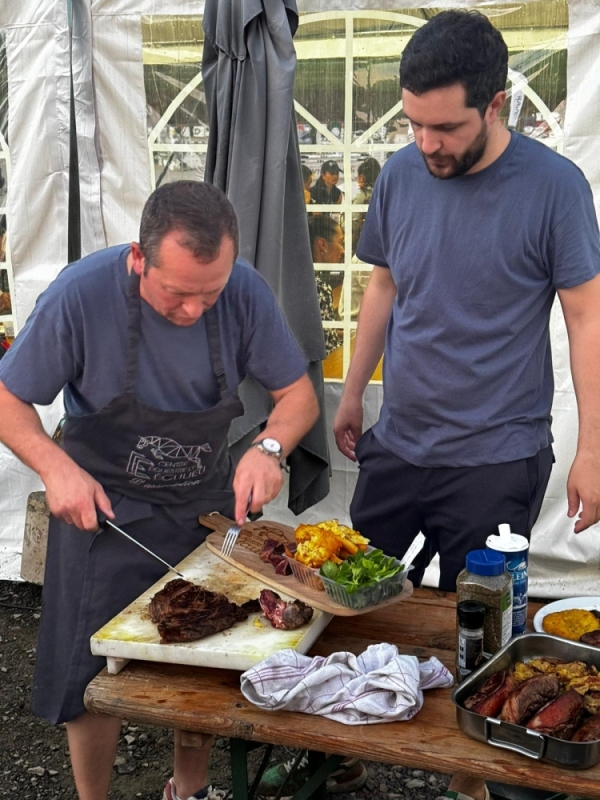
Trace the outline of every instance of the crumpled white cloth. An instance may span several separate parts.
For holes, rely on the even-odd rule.
[[[416,656],[400,655],[396,646],[386,643],[370,645],[359,657],[349,652],[337,652],[327,657],[308,657],[290,649],[279,651],[241,675],[241,691],[250,702],[264,709],[294,711],[325,716],[330,719],[350,725],[410,720],[423,706],[423,689],[452,686],[454,678],[438,659],[434,657],[420,664]]]

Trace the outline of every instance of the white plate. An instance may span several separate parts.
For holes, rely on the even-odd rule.
[[[548,604],[542,607],[535,615],[533,619],[533,623],[534,629],[538,632],[544,633],[542,621],[547,614],[572,609],[595,610],[600,610],[600,597],[591,597],[579,597],[562,599]]]

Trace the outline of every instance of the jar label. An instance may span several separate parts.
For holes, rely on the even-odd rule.
[[[512,632],[512,587],[509,587],[509,590],[502,595],[501,601],[502,623],[501,643],[503,647],[511,638]]]

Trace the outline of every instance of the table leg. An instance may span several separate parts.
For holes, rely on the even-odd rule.
[[[273,746],[269,745],[263,758],[257,774],[250,789],[248,781],[247,754],[252,750],[263,745],[261,743],[232,738],[230,742],[230,755],[232,775],[232,800],[253,800],[256,790],[273,751]],[[337,755],[327,756],[323,753],[308,750],[308,764],[310,777],[304,785],[292,796],[292,800],[327,800],[326,781],[329,775],[337,769],[345,756]]]
[[[253,742],[233,737],[230,741],[230,758],[232,774],[232,800],[252,800],[275,746],[268,745],[255,778],[251,787],[248,786],[248,776],[247,757],[248,753],[264,744],[259,742]]]
[[[308,757],[310,777],[304,785],[293,795],[292,800],[321,800],[325,800],[327,796],[326,785],[326,781],[329,775],[336,770],[344,759],[344,756],[338,755],[332,755],[328,757],[323,753],[312,751],[308,751]]]

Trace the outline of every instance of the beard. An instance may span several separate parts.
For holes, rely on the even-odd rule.
[[[482,157],[485,151],[488,140],[488,132],[485,124],[482,120],[482,126],[480,131],[471,144],[459,158],[452,156],[438,156],[440,157],[422,155],[429,173],[434,177],[438,179],[444,180],[460,176],[468,172]]]

